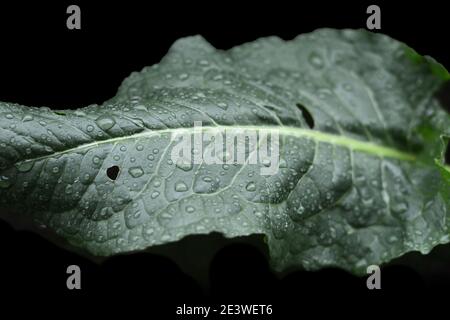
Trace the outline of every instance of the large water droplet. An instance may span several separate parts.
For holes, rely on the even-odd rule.
[[[188,190],[188,189],[187,185],[183,182],[179,181],[181,182],[176,183],[175,187],[175,191],[180,192],[184,192]]]
[[[208,176],[204,176],[206,177],[203,177],[203,181],[208,183],[213,181],[214,180],[210,177]]]
[[[16,166],[18,171],[21,172],[27,172],[31,170],[34,165],[34,161],[25,161],[20,163]]]
[[[250,192],[252,192],[256,190],[256,186],[254,182],[249,182],[246,187],[246,190]]]
[[[143,169],[140,167],[132,167],[129,169],[129,173],[132,177],[136,178],[141,177],[144,173]]]
[[[157,198],[160,194],[158,191],[154,191],[151,195],[152,200],[153,199]]]
[[[33,116],[29,115],[25,115],[22,120],[24,122],[32,121],[34,119]]]
[[[103,130],[108,130],[114,126],[116,122],[115,121],[112,117],[105,115],[101,115],[103,116],[98,117],[95,121],[99,127]]]
[[[188,171],[192,170],[193,166],[191,162],[185,161],[177,161],[176,166],[177,167],[182,170],[184,171]]]

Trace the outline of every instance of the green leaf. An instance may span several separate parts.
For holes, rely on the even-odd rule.
[[[124,81],[115,97],[101,105],[93,105],[76,110],[55,111],[0,102],[0,216],[14,224],[25,225],[44,234],[55,234],[60,244],[62,239],[95,255],[106,256],[176,241],[189,235],[219,232],[226,237],[265,234],[274,268],[278,270],[301,266],[308,269],[336,266],[358,273],[364,272],[367,265],[384,263],[414,249],[427,254],[435,245],[450,241],[450,182],[444,159],[445,140],[450,136],[450,117],[433,96],[449,78],[446,69],[430,58],[423,58],[405,45],[386,36],[363,31],[322,29],[287,42],[272,36],[224,51],[217,50],[199,36],[177,40],[160,63],[133,74]],[[202,133],[217,134],[247,132],[279,134],[279,170],[273,175],[261,175],[263,168],[273,164],[262,161],[232,164],[180,163],[172,160],[172,153],[182,134],[194,135],[194,121],[202,121]],[[249,140],[249,156],[263,149]],[[108,168],[120,169],[117,177],[108,178]],[[198,147],[209,145],[205,139]]]

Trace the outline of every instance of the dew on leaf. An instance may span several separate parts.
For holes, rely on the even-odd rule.
[[[206,182],[211,182],[214,180],[210,177],[208,176],[204,176],[206,177],[203,177],[203,181]]]
[[[180,192],[184,192],[188,190],[188,186],[183,182],[177,182],[175,185],[175,191]]]
[[[144,173],[143,169],[140,167],[131,167],[128,171],[130,175],[134,178],[136,178],[141,177]]]
[[[18,171],[21,172],[26,172],[30,171],[33,167],[34,165],[34,161],[30,160],[28,161],[24,161],[16,165]]]
[[[153,199],[157,198],[160,194],[158,191],[154,191],[151,195],[152,200]]]
[[[23,122],[28,122],[34,120],[34,117],[31,115],[25,115],[22,119]]]
[[[106,115],[101,115],[103,116],[98,117],[95,121],[100,128],[105,131],[110,129],[115,125],[116,121],[111,117]]]
[[[313,52],[309,55],[308,60],[314,67],[319,69],[323,67],[324,65],[323,59],[322,58],[318,53],[314,52]]]
[[[246,190],[250,192],[254,192],[256,190],[256,186],[254,182],[249,182],[246,186]]]
[[[176,166],[177,167],[182,170],[187,172],[188,171],[192,170],[193,166],[191,162],[183,161],[177,161]]]
[[[187,73],[183,73],[179,75],[179,79],[181,80],[185,80],[188,79],[189,75]]]
[[[145,229],[144,228],[144,233],[146,236],[150,236],[154,234],[154,228],[150,227],[149,227]]]
[[[220,102],[216,105],[218,105],[218,107],[224,110],[227,110],[228,106],[228,104],[223,102]]]

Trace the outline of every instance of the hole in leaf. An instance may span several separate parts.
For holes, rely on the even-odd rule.
[[[120,168],[117,166],[113,166],[107,169],[107,176],[112,180],[116,180],[117,177],[120,171]]]
[[[305,120],[309,128],[312,129],[314,128],[314,120],[311,114],[305,106],[299,103],[297,103],[297,107],[301,110],[303,117]]]

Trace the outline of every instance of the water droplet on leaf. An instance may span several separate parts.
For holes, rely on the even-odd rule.
[[[144,173],[143,169],[140,167],[132,167],[129,169],[129,173],[132,177],[136,178],[141,177]]]
[[[183,182],[180,182],[176,183],[175,187],[175,191],[180,192],[184,192],[188,190],[188,189],[187,185]]]
[[[110,129],[115,125],[116,121],[111,117],[106,115],[101,115],[103,116],[98,117],[95,121],[100,128],[105,131]]]

